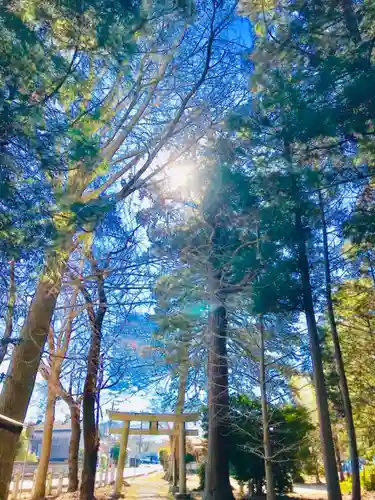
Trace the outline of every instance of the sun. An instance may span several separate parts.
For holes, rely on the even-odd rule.
[[[194,163],[185,161],[180,163],[174,163],[164,171],[164,186],[166,191],[178,192],[182,192],[188,190],[191,186],[194,179],[194,174],[196,170]]]

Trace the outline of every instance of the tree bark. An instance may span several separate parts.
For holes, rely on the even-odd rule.
[[[352,0],[341,0],[343,11],[343,15],[346,27],[353,41],[358,45],[361,41],[361,35],[358,22],[354,8]]]
[[[228,367],[226,339],[227,332],[226,321],[226,309],[223,301],[215,296],[213,302],[210,317],[210,341],[208,363],[208,453],[206,470],[204,500],[233,500],[234,498],[230,483],[229,468],[229,451],[228,447],[229,431],[229,404],[228,381]]]
[[[73,492],[78,490],[79,483],[78,476],[78,466],[79,448],[81,432],[80,421],[80,410],[79,406],[75,404],[70,404],[71,428],[71,436],[69,448],[69,459],[68,482],[68,492]]]
[[[339,440],[337,433],[334,433],[334,442],[336,454],[337,466],[340,481],[344,481],[345,478],[342,466],[341,459],[340,443]]]
[[[338,478],[333,438],[330,420],[328,404],[319,339],[314,310],[312,292],[311,287],[309,266],[306,249],[306,241],[305,230],[302,225],[301,215],[298,206],[295,213],[296,219],[296,226],[298,241],[298,260],[303,292],[303,303],[310,343],[310,351],[312,359],[313,369],[313,376],[317,402],[323,457],[328,495],[328,500],[341,500],[341,493]]]
[[[73,320],[75,316],[74,309],[76,302],[79,288],[75,288],[70,303],[65,326],[61,327],[60,331],[56,338],[54,330],[51,325],[48,335],[49,363],[47,365],[42,359],[40,364],[39,371],[43,377],[48,383],[48,403],[45,424],[45,430],[42,443],[42,453],[38,468],[36,482],[33,499],[36,500],[44,497],[51,447],[55,407],[55,403],[58,395],[70,406],[75,404],[71,394],[67,393],[62,386],[60,379],[62,365],[66,355],[70,340],[72,331]],[[49,407],[53,407],[53,414],[51,419]],[[74,430],[72,426],[72,437]]]
[[[95,480],[98,454],[99,442],[98,430],[96,425],[95,412],[95,408],[96,394],[90,390],[91,381],[90,383],[86,384],[83,402],[83,425],[84,447],[84,460],[81,483],[80,496],[81,500],[93,500],[94,498]]]
[[[7,347],[12,334],[13,328],[13,319],[16,297],[15,274],[15,262],[13,259],[10,263],[9,288],[9,293],[6,319],[4,332],[3,337],[1,341],[0,348],[0,366],[3,361],[6,355],[7,351]]]
[[[334,311],[332,297],[332,288],[327,231],[326,219],[325,218],[323,197],[320,188],[318,191],[322,225],[323,247],[325,274],[325,284],[327,307],[329,321],[332,340],[334,348],[334,357],[337,371],[339,378],[339,382],[343,404],[345,418],[349,443],[352,472],[352,500],[360,500],[361,496],[359,460],[355,428],[354,424],[352,408],[343,359],[342,356],[336,321]]]
[[[14,349],[10,365],[4,383],[0,398],[0,413],[19,421],[24,422],[30,398],[33,390],[42,352],[45,344],[51,320],[60,290],[64,273],[69,255],[70,242],[65,247],[66,251],[53,252],[49,256],[29,309],[28,314],[22,329],[20,342]],[[0,429],[0,498],[7,498],[19,434],[5,429]]]
[[[176,415],[183,413],[184,407],[188,373],[188,348],[183,335],[180,341],[182,344],[181,353],[181,357],[179,365],[179,388],[175,411]],[[178,488],[179,464],[179,435],[171,437],[171,458],[169,470],[166,478],[168,481],[173,480],[173,486]],[[178,431],[178,424],[174,424],[174,430]]]
[[[83,426],[84,448],[84,459],[81,482],[80,495],[81,500],[93,500],[94,498],[95,481],[99,444],[99,439],[95,416],[95,409],[96,393],[90,391],[91,381],[86,387],[83,403]]]
[[[264,456],[265,466],[266,486],[267,500],[275,500],[276,496],[272,466],[272,455],[270,438],[269,425],[266,379],[265,360],[265,338],[263,317],[260,317],[260,346],[261,350],[260,363],[260,384],[261,398],[262,416],[263,438]]]
[[[47,405],[44,424],[42,446],[41,453],[35,479],[34,488],[34,492],[32,496],[32,500],[38,500],[45,497],[46,483],[49,463],[52,444],[53,428],[55,417],[56,396],[53,390],[49,386]]]
[[[174,441],[173,436],[169,436],[169,440],[170,452],[169,456],[168,463],[164,469],[165,475],[164,473],[163,479],[169,482],[171,482],[173,478],[173,470],[174,450]]]
[[[84,459],[80,492],[80,500],[94,500],[95,479],[99,445],[99,435],[95,410],[97,401],[97,383],[98,379],[101,341],[102,326],[107,306],[106,298],[104,288],[104,281],[103,272],[99,270],[94,260],[92,261],[97,280],[99,304],[97,312],[94,312],[93,304],[90,296],[87,290],[83,289],[83,294],[86,301],[91,329],[91,339],[88,357],[87,368],[87,372],[84,386],[83,399],[83,426],[84,448]]]
[[[319,456],[317,452],[315,451],[314,450],[315,468],[315,476],[316,482],[317,484],[321,484],[320,474],[319,467]]]

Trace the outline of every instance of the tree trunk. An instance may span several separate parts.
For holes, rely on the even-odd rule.
[[[361,495],[359,461],[357,443],[351,403],[344,364],[342,357],[341,349],[333,306],[332,295],[331,274],[330,270],[329,253],[326,220],[325,218],[323,196],[319,188],[319,202],[322,222],[323,246],[325,273],[325,282],[327,306],[330,328],[334,349],[334,356],[337,372],[339,376],[339,381],[349,442],[352,473],[352,500],[360,500]]]
[[[317,484],[321,484],[320,474],[319,465],[319,457],[317,452],[315,452],[315,457],[314,455],[315,461],[315,476],[316,482]]]
[[[6,319],[5,326],[4,334],[0,346],[0,366],[3,361],[6,355],[7,351],[7,347],[12,334],[13,326],[13,319],[15,304],[16,297],[15,274],[15,263],[13,259],[10,263],[9,288],[9,293]]]
[[[336,454],[337,466],[340,481],[344,481],[345,478],[344,473],[342,468],[341,457],[340,444],[339,439],[337,433],[334,433],[334,442]]]
[[[267,500],[275,500],[275,490],[272,466],[272,455],[270,438],[268,410],[266,381],[265,358],[264,324],[262,316],[260,319],[260,346],[261,350],[260,363],[260,382],[261,398],[262,416],[263,438],[264,455],[265,465],[266,486]]]
[[[83,401],[83,426],[84,448],[84,460],[82,474],[80,494],[81,500],[93,500],[94,498],[95,481],[99,444],[99,438],[95,415],[95,407],[96,397],[95,388],[92,390],[92,382],[88,381],[85,386],[85,389]]]
[[[169,442],[170,452],[169,456],[168,463],[164,469],[165,475],[164,473],[163,479],[169,482],[171,482],[173,478],[173,459],[174,441],[173,436],[169,436]]]
[[[254,487],[253,480],[251,479],[249,479],[247,484],[248,492],[248,496],[250,497],[254,496]]]
[[[91,340],[88,357],[87,370],[83,394],[83,426],[84,448],[84,459],[80,492],[80,500],[94,500],[95,479],[99,445],[99,435],[95,409],[97,400],[99,365],[102,326],[107,306],[104,288],[104,281],[103,272],[98,269],[94,262],[93,266],[97,276],[99,304],[99,306],[95,315],[92,302],[87,290],[83,292],[87,305],[89,318],[91,329]]]
[[[345,22],[346,27],[353,41],[358,45],[361,41],[361,35],[358,22],[354,8],[352,0],[341,0],[343,11],[343,15]]]
[[[78,466],[79,448],[81,432],[80,421],[80,409],[78,405],[72,404],[74,405],[70,405],[71,425],[71,436],[69,448],[69,457],[68,486],[68,492],[73,492],[78,490],[79,483],[78,476]]]
[[[255,493],[255,494],[257,497],[261,497],[263,494],[262,485],[263,487],[263,481],[258,479],[256,482]]]
[[[315,317],[310,279],[309,265],[306,250],[306,243],[305,230],[302,225],[301,215],[298,207],[296,213],[296,227],[298,239],[298,252],[299,268],[301,277],[303,293],[303,302],[310,344],[310,351],[312,359],[313,369],[313,376],[317,402],[323,457],[328,495],[328,500],[341,500],[341,495],[337,472],[335,454],[328,404],[319,339]]]
[[[226,341],[226,309],[222,301],[215,298],[210,317],[210,341],[208,363],[208,453],[206,470],[204,500],[234,500],[230,483],[229,472],[229,451],[228,447],[229,431],[229,415],[228,370],[227,350]]]
[[[32,500],[38,500],[44,498],[45,496],[46,483],[52,443],[53,432],[53,428],[55,417],[56,396],[53,390],[49,387],[47,405],[45,416],[41,453],[35,479],[34,488],[34,492],[32,496]]]
[[[176,415],[183,413],[184,407],[188,373],[188,347],[183,335],[180,341],[183,345],[181,350],[182,354],[179,365],[179,385],[178,394],[175,411]],[[168,481],[173,480],[173,486],[178,488],[179,464],[179,435],[174,435],[171,440],[171,452],[172,457],[168,473],[166,478]],[[178,430],[178,424],[174,424],[174,430]]]
[[[69,254],[68,250],[63,253],[60,248],[60,252],[49,256],[29,309],[28,314],[22,329],[20,343],[15,347],[0,397],[0,413],[19,421],[23,423],[28,407],[30,398],[33,390],[42,352],[45,344],[51,320],[60,290],[63,276]],[[7,498],[19,434],[5,429],[0,429],[0,499]]]
[[[78,488],[78,457],[80,434],[80,406],[78,400],[75,400],[72,395],[72,386],[69,392],[64,389],[60,380],[62,364],[66,356],[70,341],[72,331],[73,321],[75,315],[74,310],[79,290],[77,286],[74,291],[71,298],[69,310],[63,326],[55,341],[55,335],[54,330],[51,325],[48,336],[49,358],[49,366],[42,361],[39,368],[41,374],[48,383],[49,392],[54,394],[56,398],[59,397],[68,405],[71,416],[71,437],[69,451],[69,472],[68,476],[69,482],[68,491],[76,491]],[[75,374],[74,376],[79,378],[79,374]],[[73,380],[71,375],[71,384]]]

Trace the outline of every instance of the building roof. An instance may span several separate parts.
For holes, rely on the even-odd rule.
[[[198,451],[199,450],[206,450],[207,448],[207,440],[203,438],[197,437],[187,437],[187,444],[188,448],[189,446],[194,450]]]
[[[0,415],[0,428],[1,428],[17,433],[17,434],[21,432],[24,427],[28,427],[26,425],[5,415],[1,414]]]
[[[53,427],[53,431],[71,431],[71,426],[70,422],[63,423],[61,422],[55,422]],[[40,423],[33,426],[33,431],[43,431],[44,427],[44,423]]]

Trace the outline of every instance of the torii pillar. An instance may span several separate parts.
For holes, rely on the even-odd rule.
[[[186,465],[185,461],[186,449],[186,437],[185,422],[181,422],[179,425],[179,492],[175,494],[175,498],[180,500],[191,499],[191,495],[187,493],[186,488]]]
[[[130,426],[130,421],[126,421],[123,425],[120,441],[120,445],[118,461],[117,465],[115,485],[114,492],[112,498],[116,499],[121,497],[121,493],[123,485],[123,474],[126,460],[128,439]]]

